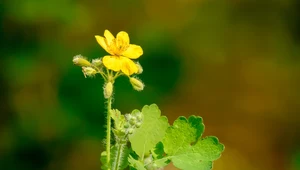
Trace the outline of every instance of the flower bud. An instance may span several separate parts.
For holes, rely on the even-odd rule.
[[[124,128],[129,128],[130,126],[130,124],[126,122],[124,125]]]
[[[111,97],[111,96],[113,92],[113,84],[110,82],[109,82],[105,84],[104,89],[104,96],[106,99],[110,97]]]
[[[127,132],[123,129],[120,129],[116,130],[118,129],[114,129],[112,130],[114,134],[118,137],[123,137],[126,133]]]
[[[86,67],[91,66],[91,63],[87,60],[81,55],[76,55],[75,57],[74,55],[73,62],[74,64],[81,67]]]
[[[129,121],[129,122],[131,125],[135,125],[137,123],[136,118],[137,117],[132,117]]]
[[[136,117],[138,121],[142,121],[143,117],[142,113],[140,112],[139,111],[136,115]]]
[[[136,65],[138,67],[138,71],[137,74],[141,74],[143,71],[143,69],[139,62],[137,62]]]
[[[135,124],[138,129],[142,124],[141,122],[140,122],[138,122]]]
[[[83,71],[85,77],[87,76],[91,76],[90,77],[95,75],[97,72],[94,68],[90,67],[82,67],[82,71]]]
[[[143,90],[145,85],[139,80],[137,78],[131,77],[130,78],[130,82],[135,90],[139,91]]]
[[[101,58],[96,58],[98,59],[93,59],[92,62],[93,65],[97,67],[101,67],[103,65],[102,60]]]
[[[125,135],[126,131],[125,133],[125,129],[121,129],[120,132],[120,134]]]
[[[125,115],[126,120],[130,120],[132,117],[132,115],[128,113],[126,114]]]

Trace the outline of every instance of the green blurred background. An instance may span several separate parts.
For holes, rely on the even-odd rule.
[[[105,120],[102,87],[103,82],[100,77],[85,79],[80,68],[72,65],[72,56],[81,54],[91,59],[103,56],[107,53],[97,44],[94,35],[103,35],[104,30],[108,29],[114,34],[122,30],[128,32],[132,43],[143,46],[144,54],[139,60],[145,71],[140,77],[147,86],[142,92],[134,92],[126,77],[121,78],[116,82],[114,107],[125,113],[148,104],[157,103],[171,123],[180,115],[188,116],[194,114],[202,116],[206,127],[205,135],[216,135],[227,148],[220,159],[214,163],[214,170],[300,170],[300,11],[300,2],[296,0],[132,0],[80,1],[76,0],[0,0],[0,37],[1,41],[0,84],[1,89],[0,100],[0,170],[96,170],[100,168],[99,155],[103,149],[104,127]]]

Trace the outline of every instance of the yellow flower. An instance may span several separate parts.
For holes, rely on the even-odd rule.
[[[104,37],[97,35],[95,37],[100,46],[106,50],[110,55],[108,56],[104,56],[102,61],[103,61],[104,66],[114,71],[121,71],[128,76],[138,72],[138,66],[130,59],[136,59],[140,57],[143,53],[143,51],[141,47],[137,45],[131,44],[130,43],[129,37],[127,33],[123,31],[119,32],[116,37],[116,39],[108,30],[104,30]]]

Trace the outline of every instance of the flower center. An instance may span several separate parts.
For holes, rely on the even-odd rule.
[[[111,51],[114,55],[119,56],[121,56],[124,51],[126,51],[129,46],[128,44],[124,43],[124,42],[119,40],[118,42],[117,39],[114,39],[109,46],[109,51]]]

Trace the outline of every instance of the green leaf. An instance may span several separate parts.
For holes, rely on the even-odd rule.
[[[137,128],[132,135],[128,136],[131,143],[132,149],[136,152],[139,157],[143,157],[145,155],[149,154],[149,151],[156,146],[157,143],[162,140],[165,134],[166,130],[169,126],[167,118],[165,116],[161,116],[161,112],[157,106],[156,104],[153,104],[149,106],[148,105],[144,106],[142,110],[143,118],[143,122],[140,128]],[[135,110],[131,113],[133,114],[139,110]]]
[[[151,152],[154,159],[159,159],[163,158],[164,152],[164,147],[162,143],[163,142],[160,142],[156,144],[155,148],[152,149]]]
[[[128,157],[129,165],[137,170],[146,170],[144,167],[143,163],[135,159],[131,156]]]
[[[153,161],[152,166],[155,167],[157,168],[155,169],[167,166],[171,161],[168,157],[167,157]]]
[[[122,115],[120,111],[116,109],[112,109],[111,112],[111,116],[114,121],[114,125],[115,129],[119,129],[123,128],[123,124],[124,126],[125,119],[124,115]]]
[[[224,145],[220,143],[216,137],[207,137],[201,140],[200,138],[204,130],[204,126],[201,117],[195,116],[191,116],[188,120],[184,117],[180,117],[174,122],[173,126],[169,127],[164,138],[162,142],[164,146],[164,150],[168,157],[173,163],[177,168],[184,170],[210,170],[212,167],[212,162],[220,157],[221,153],[224,149]]]
[[[164,159],[164,154],[165,154],[164,150],[164,146],[163,146],[162,142],[160,142],[155,146],[156,147],[151,150],[152,156],[154,160],[152,163],[152,166],[157,167],[163,167],[169,164],[170,162],[170,161],[167,156]]]

